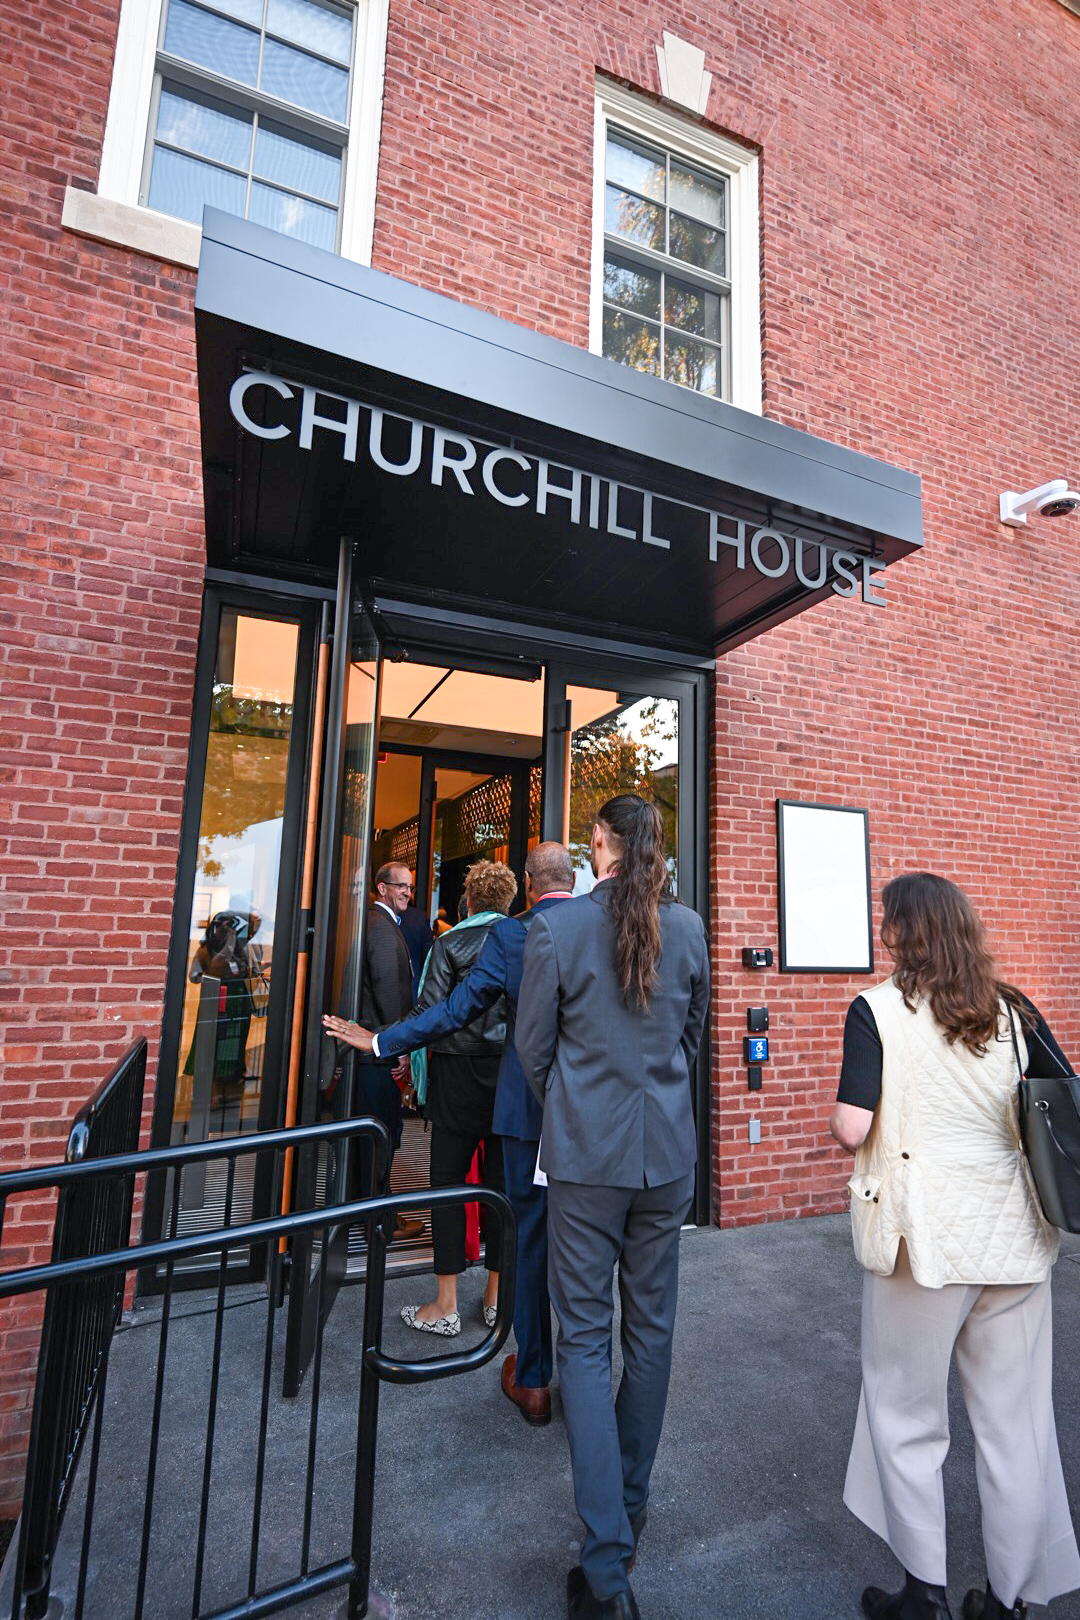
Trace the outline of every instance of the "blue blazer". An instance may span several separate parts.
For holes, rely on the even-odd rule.
[[[538,915],[563,903],[559,898],[541,899],[527,913],[498,921],[490,929],[475,963],[446,999],[426,1010],[378,1031],[379,1057],[388,1059],[429,1044],[465,1026],[505,994],[508,1002],[507,1035],[500,1063],[493,1121],[493,1133],[528,1141],[540,1140],[543,1112],[526,1081],[513,1039],[516,1010],[522,979],[525,944],[530,926]]]

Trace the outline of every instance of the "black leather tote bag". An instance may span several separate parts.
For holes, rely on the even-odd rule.
[[[1008,1013],[1019,1075],[1019,1112],[1021,1136],[1045,1217],[1052,1225],[1071,1233],[1080,1233],[1080,1078],[1066,1072],[1054,1078],[1025,1078],[1022,1071],[1012,1008]]]

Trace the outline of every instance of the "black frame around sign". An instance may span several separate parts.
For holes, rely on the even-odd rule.
[[[778,798],[776,802],[780,972],[795,973],[869,974],[874,972],[874,951],[869,832],[869,811],[865,808]],[[788,808],[824,810],[862,817],[866,876],[866,924],[867,946],[866,961],[857,964],[824,966],[807,963],[792,964],[788,959],[786,896],[787,871],[784,829],[784,810]]]

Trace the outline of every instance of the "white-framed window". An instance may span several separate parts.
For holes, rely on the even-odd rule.
[[[590,349],[625,364],[760,414],[762,406],[759,300],[758,163],[756,153],[608,81],[597,81],[596,138]]]
[[[195,263],[203,205],[209,204],[366,263],[371,256],[388,0],[123,0],[97,195],[68,194],[73,228],[151,251],[160,243],[163,256]]]

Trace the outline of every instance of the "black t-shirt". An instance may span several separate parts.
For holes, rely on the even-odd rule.
[[[867,1001],[860,995],[851,1004],[846,1015],[842,1066],[837,1101],[870,1110],[875,1109],[880,1096],[882,1069],[882,1046],[875,1018]],[[1053,1078],[1073,1071],[1038,1009],[1024,998],[1037,1021],[1034,1027],[1024,1031],[1029,1057],[1026,1075],[1033,1078]]]

